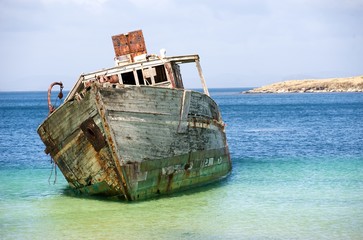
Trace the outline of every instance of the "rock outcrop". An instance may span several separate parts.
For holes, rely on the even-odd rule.
[[[363,92],[363,76],[358,76],[354,77],[342,78],[318,79],[298,80],[293,80],[276,83],[269,85],[257,88],[243,92],[244,93],[300,93],[323,92]]]

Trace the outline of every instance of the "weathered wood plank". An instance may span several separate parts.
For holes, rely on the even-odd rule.
[[[104,191],[110,194],[119,193],[120,175],[125,179],[125,186],[131,199],[142,199],[198,185],[207,182],[213,181],[227,174],[231,168],[223,125],[217,104],[207,96],[196,92],[173,89],[167,89],[151,87],[133,87],[121,89],[104,88],[94,87],[84,93],[84,98],[79,101],[66,102],[65,107],[54,112],[52,116],[43,124],[39,131],[45,139],[49,137],[48,141],[54,141],[54,149],[50,152],[56,159],[70,184],[81,191],[94,194],[98,191]],[[112,143],[118,155],[120,170],[115,167],[114,157],[108,144]],[[86,121],[94,125],[102,134],[97,134],[87,127],[79,128]],[[102,141],[106,141],[106,145],[99,150],[97,143],[92,140],[93,135]],[[50,125],[59,127],[55,129],[46,129]],[[60,116],[65,116],[66,121],[60,121]]]

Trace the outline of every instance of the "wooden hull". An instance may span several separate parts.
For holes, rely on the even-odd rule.
[[[82,193],[104,195],[129,200],[141,200],[209,183],[225,177],[231,170],[231,162],[223,124],[217,104],[205,94],[182,89],[173,89],[143,86],[134,86],[117,89],[113,88],[103,88],[94,84],[77,100],[67,101],[47,118],[39,127],[38,132],[46,147],[46,152],[50,154],[72,188]]]

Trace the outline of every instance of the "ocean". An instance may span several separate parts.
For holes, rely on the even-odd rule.
[[[283,94],[238,94],[244,89],[210,89],[211,95],[219,105],[226,125],[227,137],[233,163],[232,173],[225,179],[217,183],[165,197],[146,201],[129,203],[98,198],[74,196],[70,193],[62,173],[52,168],[51,159],[44,152],[45,148],[35,130],[48,114],[47,92],[0,92],[0,239],[363,239],[363,93]]]

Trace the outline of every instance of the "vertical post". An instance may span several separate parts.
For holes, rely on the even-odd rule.
[[[135,83],[138,87],[140,85],[138,77],[137,70],[133,69],[133,73],[135,81]]]
[[[155,75],[153,74],[151,74],[151,85],[155,85]],[[156,69],[151,67],[147,68],[150,70],[148,71],[156,71]],[[155,70],[152,70],[153,69]]]
[[[118,75],[119,79],[119,83],[122,84],[123,84],[122,74],[120,72]]]
[[[209,96],[210,96],[209,93],[208,89],[206,85],[206,84],[202,71],[201,66],[198,58],[197,60],[195,60],[196,65],[198,72],[203,88],[205,94]]]

